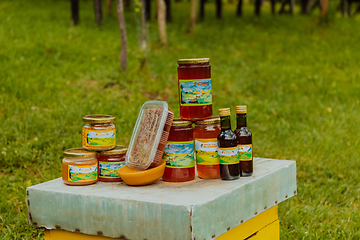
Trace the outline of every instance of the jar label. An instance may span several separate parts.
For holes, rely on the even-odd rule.
[[[239,153],[239,157],[240,161],[249,161],[253,160],[252,151],[252,144],[245,144],[243,145],[238,145]]]
[[[233,147],[229,148],[218,148],[219,162],[221,164],[234,164],[239,163],[239,160],[238,147]]]
[[[86,147],[98,146],[105,147],[111,147],[115,145],[116,144],[115,133],[115,129],[108,130],[108,131],[103,129],[101,130],[83,128],[83,146]]]
[[[217,143],[217,138],[212,138],[208,139],[195,139],[196,159],[197,164],[202,165],[218,165],[219,163],[218,155],[217,148],[218,150]]]
[[[171,168],[188,168],[193,167],[195,166],[194,153],[194,141],[174,142],[168,141],[165,147],[163,158],[166,162],[166,167]]]
[[[107,162],[99,161],[99,177],[104,178],[120,178],[120,177],[117,170],[121,168],[121,167],[125,165],[125,161],[117,162]]]
[[[211,79],[193,80],[185,80],[179,79],[180,91],[180,105],[183,106],[195,106],[208,105],[212,104],[212,88]]]
[[[93,181],[97,179],[97,164],[93,165],[79,166],[69,165],[68,166],[68,181],[73,182],[80,182]]]

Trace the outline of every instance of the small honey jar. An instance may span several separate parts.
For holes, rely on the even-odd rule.
[[[112,123],[115,121],[115,117],[110,115],[87,115],[82,118],[84,123],[82,129],[82,145],[84,149],[91,151],[101,151],[110,150],[114,148],[116,144],[116,132],[115,125]]]

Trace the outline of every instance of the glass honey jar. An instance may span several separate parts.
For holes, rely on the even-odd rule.
[[[205,120],[196,121],[195,123],[194,134],[195,142],[196,162],[197,172],[200,178],[211,179],[216,178],[220,178],[220,173],[218,156],[217,149],[218,151],[217,141],[217,137],[221,131],[220,122],[220,117],[216,116]]]
[[[96,153],[88,151],[82,148],[73,148],[64,151],[63,153],[64,157],[62,161],[62,179],[65,184],[70,185],[87,185],[92,184],[98,181],[98,163],[96,157]]]
[[[82,129],[82,145],[84,149],[91,151],[102,151],[109,150],[114,148],[116,143],[116,134],[115,125],[112,123],[115,121],[115,117],[108,115],[87,115],[82,118],[84,123]]]
[[[179,95],[180,117],[182,119],[193,121],[206,119],[211,117],[213,115],[212,104],[212,90],[211,73],[210,58],[198,58],[194,59],[178,59],[178,83]]]
[[[163,159],[166,163],[165,171],[163,177],[163,181],[178,182],[189,181],[195,179],[195,170],[194,147],[194,142],[192,122],[180,119],[174,119],[169,133],[169,137],[164,150]]]
[[[110,182],[122,181],[122,180],[118,173],[118,169],[125,165],[125,155],[127,151],[127,148],[123,146],[118,145],[113,149],[111,150],[98,152],[97,157],[98,162],[99,166],[99,172],[98,177],[99,181]]]

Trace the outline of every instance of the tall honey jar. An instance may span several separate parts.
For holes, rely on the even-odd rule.
[[[213,115],[212,104],[212,90],[211,73],[210,58],[196,58],[192,59],[178,59],[178,82],[179,96],[180,118],[186,120],[194,121],[209,118]]]

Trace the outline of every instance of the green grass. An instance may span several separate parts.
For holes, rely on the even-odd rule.
[[[0,177],[1,184],[0,205],[0,239],[43,239],[43,231],[28,226],[25,190],[27,186],[47,181],[61,176],[62,151],[69,148],[81,146],[81,117],[88,114],[102,113],[116,116],[117,143],[127,145],[141,105],[147,100],[154,99],[165,100],[179,117],[178,102],[176,62],[178,58],[211,57],[214,110],[224,106],[233,108],[240,103],[248,105],[248,125],[253,133],[254,157],[260,157],[297,160],[298,195],[280,204],[281,239],[359,239],[360,217],[359,133],[360,129],[360,78],[359,17],[342,19],[332,5],[329,24],[319,24],[318,11],[309,16],[269,15],[269,5],[264,6],[261,18],[253,16],[253,6],[246,3],[243,18],[234,17],[235,5],[230,3],[224,5],[224,18],[221,22],[214,17],[214,4],[207,4],[205,21],[198,24],[194,35],[187,34],[189,14],[189,2],[173,2],[174,22],[168,25],[168,48],[162,48],[159,42],[156,22],[152,20],[148,27],[148,48],[145,53],[140,50],[140,20],[131,9],[126,15],[128,39],[128,68],[125,73],[121,71],[118,56],[121,49],[120,38],[115,5],[111,16],[105,14],[102,26],[98,28],[94,22],[93,1],[80,1],[80,24],[76,27],[71,26],[69,4],[68,0],[18,1],[2,0],[0,4]],[[235,123],[235,114],[233,110],[233,128]]]

